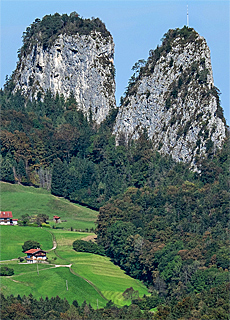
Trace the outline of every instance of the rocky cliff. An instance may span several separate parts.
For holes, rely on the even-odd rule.
[[[121,135],[125,136],[125,140],[137,138],[141,129],[146,128],[149,136],[160,153],[170,155],[177,161],[190,162],[193,166],[200,157],[204,157],[220,148],[226,136],[226,125],[219,99],[218,89],[214,86],[210,55],[210,51],[204,38],[190,28],[185,27],[181,29],[170,30],[164,36],[161,46],[154,51],[151,50],[147,62],[140,61],[133,67],[135,71],[129,82],[125,95],[121,100],[121,104],[114,129],[118,142]]]
[[[38,18],[34,22],[24,35],[24,44],[20,52],[17,68],[13,75],[13,80],[15,85],[14,92],[20,89],[24,95],[30,98],[34,98],[41,97],[48,89],[54,94],[63,95],[66,100],[73,93],[80,109],[86,114],[92,113],[93,120],[99,123],[104,120],[111,107],[115,107],[115,82],[114,77],[115,71],[113,62],[114,52],[114,47],[113,38],[99,19],[87,20],[81,19],[76,13],[72,13],[70,16],[64,15],[45,16],[41,22]]]

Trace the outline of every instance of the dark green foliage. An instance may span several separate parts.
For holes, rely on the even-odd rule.
[[[20,158],[19,162],[16,165],[16,173],[18,181],[26,184],[28,181],[25,165],[25,164],[24,160]]]
[[[36,218],[36,222],[38,226],[41,226],[43,222],[44,223],[46,224],[48,219],[49,219],[49,216],[48,215],[39,213]]]
[[[213,87],[211,90],[211,93],[216,97],[217,101],[217,107],[216,116],[219,117],[226,125],[226,121],[224,115],[223,108],[221,107],[220,100],[220,92],[218,88],[217,87]]]
[[[53,15],[48,15],[44,16],[42,20],[36,19],[26,30],[23,34],[23,45],[19,53],[19,58],[27,54],[31,51],[33,46],[38,42],[42,44],[44,49],[50,48],[54,42],[60,34],[75,35],[73,34],[87,35],[94,31],[100,32],[105,38],[111,35],[107,30],[103,22],[99,18],[85,19],[81,18],[76,12],[72,12],[69,16],[66,14],[61,15],[57,13]]]
[[[14,183],[15,179],[14,178],[13,170],[12,157],[6,155],[6,157],[2,158],[1,156],[0,166],[1,164],[1,175],[0,179],[7,182]]]
[[[131,286],[130,288],[128,288],[122,293],[122,297],[123,296],[125,300],[131,300],[131,301],[135,299],[138,299],[139,295],[139,292],[134,290]]]
[[[102,255],[106,254],[105,253],[104,248],[91,241],[77,240],[76,239],[73,243],[73,249],[78,252],[86,252]]]
[[[225,271],[213,267],[205,270],[197,270],[192,276],[189,285],[189,291],[196,292],[194,293],[199,293],[203,291],[204,290],[211,288],[216,287],[229,281],[229,273],[227,270]]]
[[[57,196],[66,196],[66,188],[67,174],[67,170],[65,165],[59,158],[54,161],[54,163],[52,176],[51,193]]]
[[[16,298],[12,295],[6,298],[1,294],[0,301],[1,299],[1,318],[4,319],[61,319],[61,314],[67,311],[71,307],[66,299],[62,299],[58,296],[49,298],[47,296],[45,299],[41,298],[38,300],[35,299],[31,293],[28,297],[24,296],[22,298],[19,294]]]
[[[166,159],[164,163],[162,158],[153,157],[142,140],[142,151],[135,145],[138,154],[133,153],[133,160],[139,169],[139,175],[134,175],[137,179],[135,183],[136,187],[129,187],[124,194],[111,199],[106,205],[100,208],[97,224],[98,243],[103,245],[107,254],[131,276],[143,280],[150,285],[163,297],[181,297],[187,293],[198,292],[204,288],[208,289],[219,286],[227,281],[227,271],[229,267],[229,259],[227,255],[228,237],[228,212],[229,198],[228,167],[229,161],[226,153],[229,148],[228,143],[211,159],[204,161],[198,165],[201,171],[200,175],[189,173],[180,163],[175,166]],[[152,162],[146,167],[142,158],[143,154],[152,156]],[[157,180],[157,169],[161,169],[160,179]],[[148,178],[141,184],[143,177]]]
[[[37,242],[32,240],[28,240],[27,242],[26,240],[22,246],[22,251],[24,252],[30,249],[33,249],[40,248],[40,243]]]
[[[11,268],[4,266],[0,266],[0,276],[11,276],[15,273],[14,272],[13,268]]]

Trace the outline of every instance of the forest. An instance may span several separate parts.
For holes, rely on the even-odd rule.
[[[169,157],[160,155],[154,148],[154,142],[149,140],[145,131],[140,132],[139,140],[126,142],[124,137],[120,136],[119,145],[116,145],[112,129],[117,110],[113,109],[103,123],[99,126],[82,114],[73,96],[66,101],[61,97],[47,92],[43,100],[26,101],[19,91],[14,96],[9,89],[11,84],[10,79],[0,93],[2,126],[1,135],[1,179],[8,182],[25,184],[48,189],[54,194],[99,210],[96,231],[101,252],[109,257],[131,276],[143,281],[148,287],[152,297],[133,300],[133,307],[122,308],[122,310],[106,309],[112,319],[118,317],[117,313],[128,312],[131,317],[130,308],[139,314],[139,318],[143,317],[141,310],[149,310],[157,306],[158,310],[152,319],[199,319],[228,319],[226,284],[229,280],[229,257],[228,253],[229,239],[228,219],[229,197],[229,145],[227,141],[221,150],[214,153],[211,148],[207,158],[197,162],[198,172],[190,171],[189,164],[177,163]],[[21,298],[11,298],[14,304],[21,304]],[[69,319],[62,309],[62,319]],[[78,311],[80,320],[83,315]]]

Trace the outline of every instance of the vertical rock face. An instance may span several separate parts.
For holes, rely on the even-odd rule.
[[[72,93],[78,104],[79,109],[86,114],[92,113],[92,118],[98,123],[103,122],[111,107],[115,107],[115,84],[114,75],[115,71],[113,63],[114,53],[114,45],[112,36],[108,36],[104,37],[100,32],[94,30],[87,34],[77,34],[69,35],[60,33],[51,46],[47,47],[37,41],[28,52],[24,53],[20,58],[15,73],[14,71],[13,79],[15,86],[14,92],[20,89],[24,95],[30,98],[34,97],[37,98],[38,92],[41,96],[48,90],[55,94],[63,95],[66,100]]]
[[[121,134],[125,135],[126,139],[137,138],[140,129],[146,128],[149,136],[153,141],[156,149],[163,154],[169,154],[177,161],[190,162],[193,166],[200,157],[205,157],[208,153],[213,152],[221,146],[226,136],[226,124],[219,101],[218,89],[214,87],[210,55],[210,51],[205,40],[192,29],[185,27],[182,29],[170,30],[164,37],[162,45],[154,51],[150,51],[150,55],[145,65],[139,68],[139,73],[131,78],[127,91],[119,110],[114,129],[118,141]]]

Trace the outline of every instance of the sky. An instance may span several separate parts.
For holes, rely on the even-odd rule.
[[[139,0],[129,0],[125,1],[121,0],[88,1],[38,0],[40,1],[32,0],[27,1],[15,0],[0,0],[1,17],[0,34],[1,35],[0,58],[0,87],[4,86],[6,75],[10,76],[15,68],[18,60],[17,55],[17,51],[22,45],[22,34],[31,23],[37,18],[42,19],[43,16],[57,12],[61,14],[65,13],[69,14],[75,10],[82,18],[98,17],[103,21],[113,37],[115,45],[116,93],[116,99],[118,104],[121,96],[124,92],[132,73],[131,67],[140,59],[147,59],[150,50],[161,44],[161,39],[168,29],[180,28],[187,24],[187,4],[189,11],[189,26],[194,28],[198,33],[206,39],[211,52],[211,57],[214,81],[215,86],[218,87],[221,93],[221,102],[228,125],[230,125],[229,90],[229,73],[230,69],[229,60],[230,55],[229,50],[229,28],[230,4],[229,0],[222,1],[208,0],[204,1],[186,0],[171,1]]]

